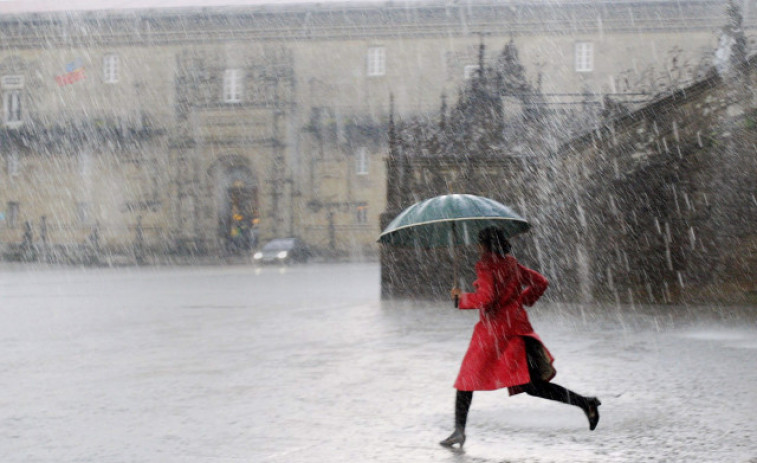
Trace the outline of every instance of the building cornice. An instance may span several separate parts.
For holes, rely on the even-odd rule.
[[[724,22],[725,0],[635,1],[602,0],[592,1],[568,1],[557,7],[553,3],[511,2],[482,0],[453,5],[440,0],[400,6],[392,3],[295,5],[291,6],[261,6],[217,8],[49,13],[33,13],[0,16],[0,44],[5,48],[25,48],[65,46],[130,45],[136,46],[238,40],[275,41],[363,39],[378,40],[394,38],[487,35],[517,36],[539,34],[562,35],[686,31],[716,31]],[[747,28],[757,24],[747,18]]]

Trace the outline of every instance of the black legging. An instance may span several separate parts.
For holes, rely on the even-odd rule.
[[[588,406],[588,399],[557,384],[540,380],[533,380],[528,384],[520,386],[521,390],[529,395],[555,401],[577,406],[583,410],[586,410]],[[473,391],[464,391],[458,390],[456,395],[455,416],[455,425],[457,429],[464,430],[473,395]]]
[[[464,430],[467,422],[467,418],[473,395],[473,391],[464,391],[458,390],[456,395],[455,414],[455,425],[456,429]]]
[[[522,390],[529,395],[543,398],[577,406],[584,411],[588,406],[588,402],[587,398],[557,384],[541,380],[535,380],[526,385],[522,386]]]

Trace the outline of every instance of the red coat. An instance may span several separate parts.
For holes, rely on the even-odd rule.
[[[511,395],[520,391],[512,386],[522,385],[530,382],[525,346],[524,335],[539,341],[544,350],[545,358],[548,362],[544,379],[549,380],[554,377],[553,358],[533,329],[523,306],[532,306],[548,287],[548,281],[540,274],[519,264],[515,258],[509,255],[503,257],[489,252],[476,265],[477,280],[473,283],[476,292],[460,294],[459,309],[480,309],[480,320],[475,326],[471,341],[454,386],[458,390],[470,391],[479,390],[494,390],[509,386]]]

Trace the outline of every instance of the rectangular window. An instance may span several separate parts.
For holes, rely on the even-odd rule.
[[[243,71],[240,69],[227,69],[224,74],[223,87],[223,101],[226,103],[238,103],[242,101],[243,77]]]
[[[85,202],[76,202],[76,215],[78,223],[82,225],[87,225],[90,221],[90,207],[89,203]]]
[[[359,224],[366,224],[367,222],[367,215],[368,209],[367,205],[361,205],[356,207],[356,223]]]
[[[19,160],[19,156],[17,152],[10,152],[7,157],[7,171],[10,176],[15,176],[19,175],[19,167],[20,163]]]
[[[369,167],[369,159],[367,149],[363,147],[358,150],[356,154],[356,174],[361,175],[367,175]]]
[[[91,173],[92,158],[88,152],[80,152],[78,156],[78,168],[80,176],[87,176]]]
[[[3,95],[4,119],[5,123],[11,125],[19,124],[22,120],[22,105],[21,90],[6,90]]]
[[[19,202],[11,201],[7,203],[6,218],[7,228],[15,228],[18,226],[19,210],[20,206]]]
[[[464,79],[467,80],[471,79],[476,76],[479,69],[479,65],[466,65],[464,68]]]
[[[109,54],[104,56],[103,61],[103,79],[105,83],[117,83],[119,80],[119,56],[115,54]]]
[[[576,72],[589,72],[593,71],[593,43],[589,42],[577,42],[575,45],[575,68]]]
[[[372,47],[368,48],[367,61],[367,76],[384,76],[386,71],[385,66],[386,61],[385,56],[385,47]]]

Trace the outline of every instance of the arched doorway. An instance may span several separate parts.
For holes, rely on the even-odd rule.
[[[256,246],[260,215],[257,183],[246,159],[237,156],[233,156],[221,160],[215,165],[216,183],[216,198],[218,214],[218,237],[225,252],[232,255],[248,252]]]

